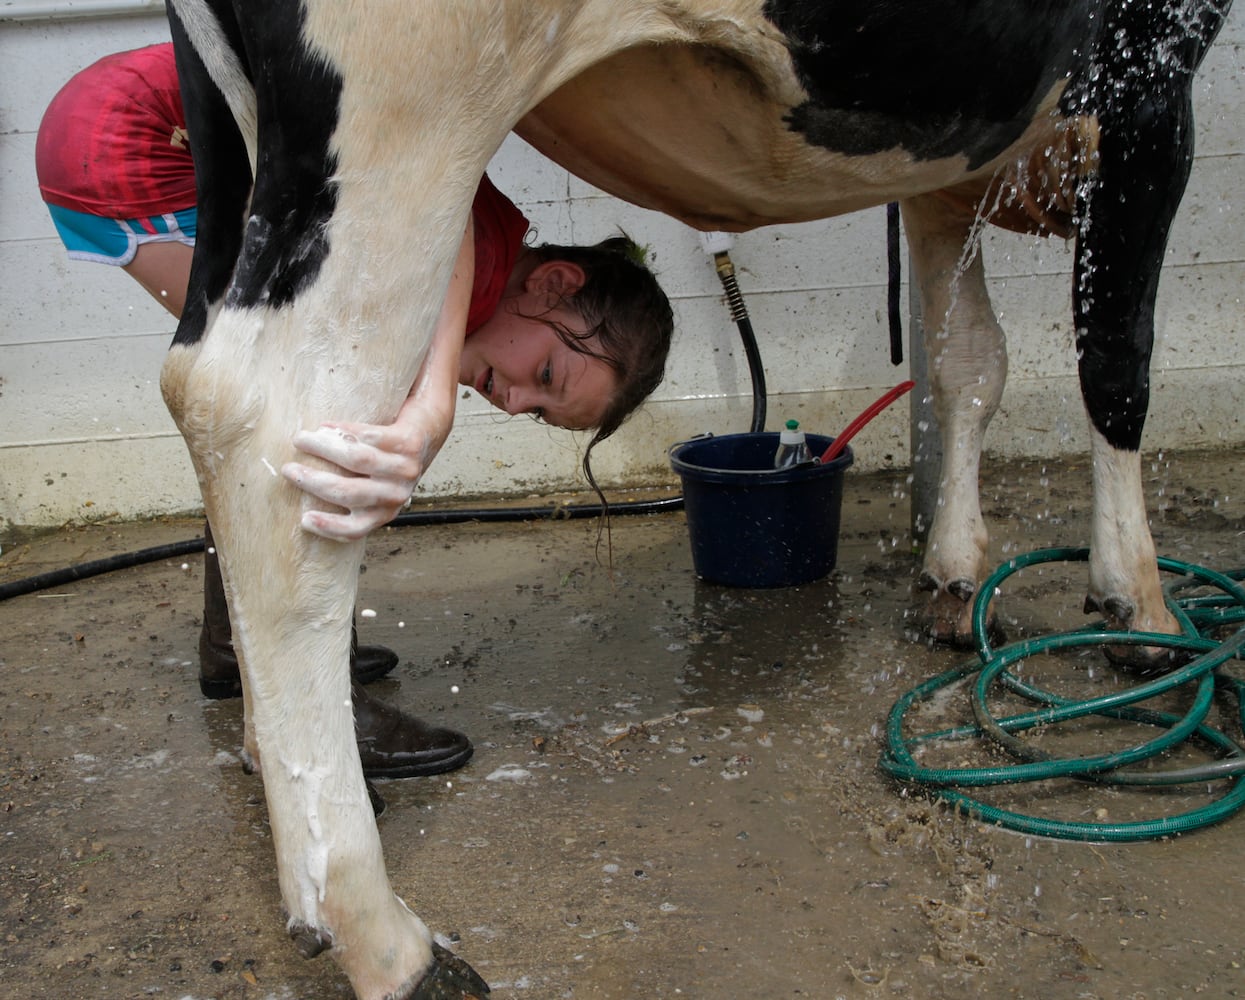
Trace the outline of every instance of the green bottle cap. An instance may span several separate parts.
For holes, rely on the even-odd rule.
[[[793,431],[798,429],[799,425],[798,421],[793,419],[787,420],[785,425],[788,430]]]

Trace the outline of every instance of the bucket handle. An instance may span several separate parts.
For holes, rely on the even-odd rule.
[[[667,448],[667,459],[673,459],[673,454],[675,450],[687,444],[697,441],[713,438],[715,435],[711,432],[704,432],[687,439],[673,443]]]

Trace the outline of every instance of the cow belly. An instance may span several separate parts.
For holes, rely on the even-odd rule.
[[[615,196],[673,216],[697,228],[739,231],[770,224],[807,221],[836,215],[989,176],[1003,163],[1035,145],[1038,133],[1049,130],[1049,112],[1057,100],[1059,87],[1046,95],[1028,132],[980,169],[968,171],[966,155],[920,160],[898,146],[872,155],[849,155],[810,144],[786,119],[805,96],[787,66],[785,49],[742,54],[700,45],[663,45],[631,48],[594,65],[552,93],[518,123],[514,130],[542,153],[580,177]],[[883,129],[874,118],[867,127]]]

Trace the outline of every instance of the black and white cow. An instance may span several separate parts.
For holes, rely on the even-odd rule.
[[[900,199],[928,321],[931,372],[947,467],[923,576],[934,592],[928,615],[937,634],[964,634],[964,602],[981,578],[986,538],[976,491],[982,433],[1000,398],[1006,364],[1003,336],[987,301],[979,256],[964,253],[978,215],[1077,235],[1074,305],[1080,372],[1092,433],[1095,496],[1089,600],[1121,625],[1173,631],[1161,598],[1143,499],[1138,451],[1146,409],[1155,294],[1166,238],[1188,174],[1192,147],[1190,82],[1230,0],[1004,0],[963,4],[874,0],[359,0],[171,0],[171,19],[200,185],[200,222],[190,297],[162,378],[166,398],[190,447],[220,548],[245,679],[248,751],[262,768],[290,931],[308,953],[330,947],[360,998],[465,997],[486,991],[468,970],[433,950],[426,927],[390,889],[353,739],[346,656],[361,542],[330,542],[300,529],[300,513],[313,502],[274,473],[293,453],[291,435],[329,419],[390,420],[414,383],[440,308],[474,189],[491,156],[512,128],[573,173],[614,194],[706,229],[734,230],[828,216]]]

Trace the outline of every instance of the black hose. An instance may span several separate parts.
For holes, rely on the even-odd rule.
[[[0,585],[0,601],[64,585],[105,573],[201,552],[205,546],[203,537],[142,549],[39,574]],[[470,522],[492,523],[543,520],[578,519],[602,515],[604,508],[599,504],[466,508],[456,509],[433,508],[405,512],[394,518],[388,526],[396,527],[445,525]],[[682,496],[609,504],[609,515],[635,515],[682,510]]]
[[[9,582],[0,585],[0,601],[51,588],[113,571],[203,551],[204,539],[199,538],[185,541],[147,548],[56,570]]]
[[[468,509],[453,509],[435,508],[411,511],[398,515],[388,524],[393,527],[445,525],[469,522],[494,523],[527,520],[566,520],[600,516],[606,512],[605,506],[597,503],[573,505],[510,507],[492,507]],[[630,501],[608,505],[608,512],[611,516],[618,514],[647,514],[682,510],[683,499],[680,495],[658,499]]]
[[[753,402],[753,416],[750,430],[753,434],[763,431],[766,419],[767,401],[767,392],[763,365],[743,297],[736,280],[734,267],[727,251],[714,253],[715,268],[725,292],[731,315],[739,330],[748,364],[752,386]]]

